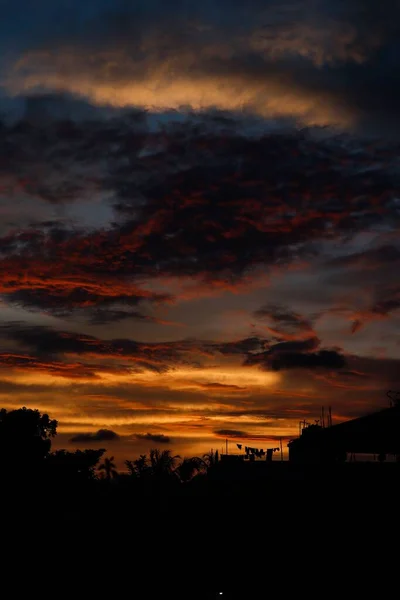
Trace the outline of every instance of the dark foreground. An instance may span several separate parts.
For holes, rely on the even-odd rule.
[[[227,598],[263,598],[272,593],[286,596],[298,587],[313,586],[313,579],[322,577],[327,587],[322,596],[331,596],[331,585],[345,585],[345,596],[353,593],[348,586],[368,587],[368,595],[374,595],[374,577],[380,577],[379,597],[386,597],[384,590],[393,573],[397,574],[400,464],[348,463],[324,469],[317,467],[302,468],[278,463],[260,473],[255,463],[253,470],[221,469],[179,485],[164,481],[154,481],[146,487],[124,476],[117,481],[94,481],[72,486],[57,482],[27,486],[27,481],[3,490],[3,532],[12,530],[14,539],[32,541],[32,532],[46,539],[49,559],[65,552],[71,559],[65,570],[73,576],[94,558],[97,564],[96,581],[103,576],[101,564],[111,562],[119,580],[132,577],[141,585],[136,598],[213,598],[222,590]]]

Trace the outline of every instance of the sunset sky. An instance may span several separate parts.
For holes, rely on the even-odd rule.
[[[55,448],[105,447],[121,463],[156,446],[183,455],[200,454],[223,446],[225,439],[265,449],[297,434],[299,419],[318,419],[321,406],[331,406],[335,423],[387,405],[386,390],[399,387],[400,227],[400,2],[368,0],[149,0],[145,2],[116,0],[4,0],[0,25],[0,407],[36,407],[60,421]]]

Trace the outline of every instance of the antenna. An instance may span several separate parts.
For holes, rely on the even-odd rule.
[[[332,413],[331,406],[329,406],[329,427],[332,427]]]

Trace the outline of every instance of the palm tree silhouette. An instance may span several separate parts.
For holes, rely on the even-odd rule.
[[[140,477],[141,477],[147,473],[149,468],[148,461],[148,459],[146,455],[140,455],[139,459],[137,459],[133,461],[137,472]]]
[[[137,477],[138,474],[134,462],[135,464],[135,461],[127,460],[126,459],[124,463],[128,470],[130,476],[135,477]]]
[[[113,456],[109,458],[105,458],[103,463],[99,465],[98,470],[100,471],[104,471],[105,475],[105,477],[109,482],[112,478],[116,478],[118,475],[114,461],[114,457]]]
[[[150,461],[151,469],[153,476],[164,477],[169,476],[174,473],[176,464],[178,459],[180,459],[179,455],[172,456],[170,450],[165,450],[161,451],[158,449],[150,449]]]
[[[176,470],[182,482],[186,483],[199,473],[204,472],[207,468],[207,464],[202,458],[196,457],[190,458],[185,458]]]
[[[125,464],[131,477],[140,478],[144,477],[145,475],[149,473],[150,468],[148,463],[148,459],[146,455],[140,455],[139,459],[133,460],[125,460]]]

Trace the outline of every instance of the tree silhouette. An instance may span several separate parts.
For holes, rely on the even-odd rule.
[[[203,455],[204,462],[207,470],[213,467],[218,463],[219,459],[218,454],[218,449],[216,452],[210,451],[212,452]]]
[[[170,450],[165,450],[161,451],[158,449],[150,449],[150,466],[152,475],[157,477],[164,478],[169,476],[174,473],[177,462],[180,457],[179,455],[172,456]]]
[[[139,476],[142,476],[147,473],[149,468],[148,459],[146,455],[140,455],[139,459],[135,460],[134,463]]]
[[[198,474],[205,471],[207,469],[207,465],[203,459],[199,457],[193,457],[189,458],[185,458],[176,470],[182,482],[187,482],[189,481]]]
[[[125,462],[124,463],[128,470],[130,476],[133,477],[137,477],[138,475],[134,461],[129,460],[125,460]]]
[[[136,477],[142,478],[149,473],[150,469],[147,456],[145,455],[140,455],[139,459],[133,460],[126,460],[125,463],[126,466],[131,477]]]
[[[0,409],[0,463],[3,473],[17,473],[27,475],[37,471],[38,467],[43,464],[51,449],[51,438],[55,436],[58,424],[56,420],[51,420],[47,414],[42,414],[37,410],[25,408],[9,411],[5,409]]]
[[[99,465],[98,470],[100,471],[104,471],[107,482],[108,480],[109,482],[112,478],[116,478],[118,475],[114,461],[114,457],[113,456],[109,458],[107,457],[105,458],[103,463]]]
[[[98,463],[106,449],[101,449],[95,450],[91,449],[87,449],[83,451],[79,450],[71,452],[62,449],[50,454],[47,459],[49,471],[54,476],[65,481],[70,483],[74,481],[86,481],[95,479],[95,470]]]

